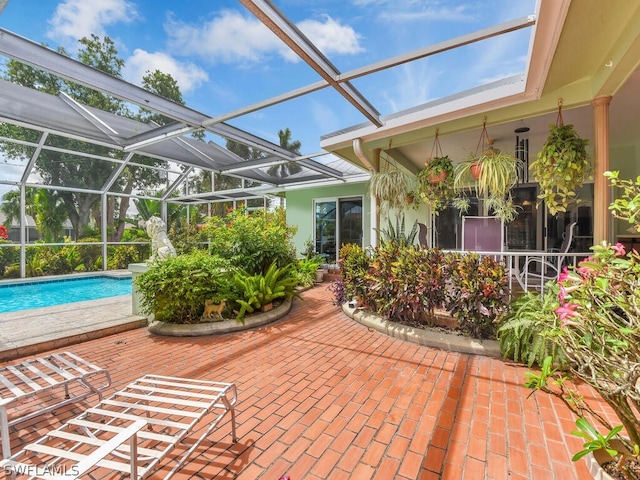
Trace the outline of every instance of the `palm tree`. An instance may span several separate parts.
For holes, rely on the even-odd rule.
[[[303,168],[296,162],[289,162],[282,164],[271,166],[267,171],[268,174],[276,177],[283,178],[299,173]],[[284,130],[279,130],[278,133],[280,146],[296,154],[300,155],[301,143],[299,140],[291,141],[292,133],[288,127]]]
[[[64,221],[68,218],[61,198],[53,191],[46,189],[37,189],[34,195],[34,205],[36,227],[44,239],[46,243],[58,241],[62,236]]]

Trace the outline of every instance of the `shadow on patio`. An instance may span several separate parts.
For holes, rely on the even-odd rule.
[[[292,480],[313,479],[442,479],[551,480],[584,479],[588,474],[582,461],[574,465],[569,458],[581,446],[579,439],[568,434],[574,427],[573,420],[563,406],[542,395],[526,399],[530,391],[522,386],[526,368],[489,358],[448,352],[395,340],[352,321],[331,303],[331,294],[321,285],[302,294],[303,300],[295,300],[291,315],[265,328],[213,337],[180,338],[152,336],[145,327],[63,348],[109,370],[113,381],[107,395],[146,373],[198,378],[235,383],[239,394],[237,409],[239,443],[229,444],[229,420],[211,435],[213,442],[204,441],[193,458],[174,478],[213,479],[275,479],[287,474]],[[20,426],[12,436],[13,450],[70,417],[98,400],[91,396],[84,404],[76,404]]]

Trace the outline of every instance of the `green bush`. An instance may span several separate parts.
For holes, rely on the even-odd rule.
[[[94,271],[100,269],[102,265],[102,249],[101,245],[78,245],[77,248],[80,259],[80,263],[84,266],[84,271]],[[78,243],[93,242],[101,242],[101,238],[87,237],[77,240]]]
[[[0,277],[6,275],[5,269],[11,265],[19,262],[20,252],[19,247],[11,247],[5,246],[0,248]],[[12,243],[0,239],[0,244],[8,244]]]
[[[312,258],[299,259],[295,266],[294,272],[299,285],[303,287],[309,287],[314,285],[316,280],[316,272],[322,263],[322,259],[318,257],[310,257]]]
[[[108,269],[126,269],[130,263],[136,263],[141,261],[139,254],[139,250],[133,245],[119,245],[112,249],[111,249],[108,261]]]
[[[265,273],[271,264],[275,263],[278,267],[283,267],[296,261],[296,252],[291,239],[295,233],[296,227],[286,226],[285,210],[279,209],[275,212],[268,212],[261,210],[249,213],[245,209],[241,208],[230,211],[225,217],[212,217],[207,220],[205,229],[210,241],[210,253],[230,260],[232,264],[252,274]]]
[[[196,252],[191,254],[174,257],[153,264],[148,271],[136,278],[136,285],[142,296],[141,304],[143,312],[147,315],[153,315],[155,320],[173,323],[190,324],[200,322],[204,311],[205,299],[212,299],[216,301],[233,299],[232,287],[233,275],[235,270],[228,260],[201,252]]]
[[[345,283],[344,288],[339,288],[339,297],[346,296],[347,299],[354,299],[363,300],[367,293],[365,275],[369,268],[371,260],[365,251],[361,246],[354,244],[346,244],[341,247],[339,252],[340,264],[340,270]]]

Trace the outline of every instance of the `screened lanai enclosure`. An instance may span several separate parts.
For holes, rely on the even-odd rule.
[[[250,210],[285,205],[287,190],[367,181],[373,168],[365,154],[359,155],[360,161],[348,162],[324,150],[302,154],[288,130],[280,131],[280,145],[232,125],[236,119],[328,90],[332,102],[346,102],[368,125],[378,128],[398,117],[397,113],[382,115],[352,82],[374,75],[388,75],[390,70],[443,52],[501,36],[528,34],[537,21],[535,15],[528,15],[372,63],[343,73],[272,1],[242,0],[238,3],[273,33],[301,62],[307,73],[312,72],[316,81],[223,114],[211,115],[186,106],[179,96],[166,95],[174,80],[157,71],[144,88],[125,81],[102,54],[114,46],[93,37],[85,43],[79,60],[2,28],[0,32],[0,55],[4,62],[0,87],[0,222],[8,227],[0,246],[2,271],[12,277],[37,275],[37,265],[30,264],[30,253],[44,246],[64,247],[73,243],[93,252],[95,268],[107,269],[111,263],[110,246],[148,244],[140,223],[150,216],[160,216],[169,224],[194,229],[204,217],[241,205]],[[480,90],[512,88],[515,76]],[[9,2],[3,1],[0,8],[0,19]]]

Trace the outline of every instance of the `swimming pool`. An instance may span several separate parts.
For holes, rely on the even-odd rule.
[[[131,277],[118,278],[102,276],[91,276],[78,278],[45,280],[29,282],[0,285],[0,313],[5,313],[82,301],[91,300],[132,293]]]

